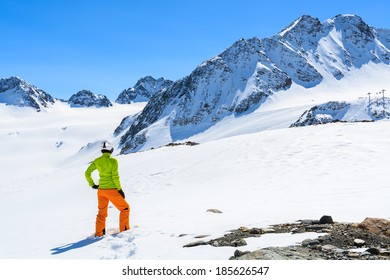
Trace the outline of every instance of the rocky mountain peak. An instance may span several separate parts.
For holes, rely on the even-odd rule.
[[[42,90],[30,84],[19,77],[13,77],[7,78],[0,78],[0,103],[5,103],[6,105],[10,105],[22,107],[31,107],[37,110],[37,111],[41,111],[43,108],[47,108],[51,105],[55,103],[55,99]]]
[[[359,39],[361,38],[367,41],[371,41],[375,38],[374,29],[367,24],[363,20],[360,16],[347,14],[341,14],[336,16],[332,19],[327,21],[327,24],[333,26],[338,30],[342,32],[346,39]]]
[[[314,18],[308,15],[303,15],[296,20],[286,28],[282,30],[279,34],[282,37],[295,36],[299,34],[299,35],[303,35],[303,33],[314,35],[317,33],[321,31],[322,24],[321,23],[318,18]]]
[[[1,78],[0,81],[0,89],[3,91],[8,90],[14,88],[18,86],[25,85],[26,83],[24,80],[19,77],[15,76],[11,76],[10,78]]]
[[[331,19],[326,21],[326,22],[331,23],[333,23],[340,28],[353,25],[357,26],[362,25],[369,27],[368,26],[360,16],[353,14],[339,14],[337,15]]]
[[[161,77],[161,78],[156,79],[151,76],[147,76],[138,80],[134,87],[129,88],[121,92],[116,101],[117,103],[124,104],[129,104],[135,102],[146,102],[150,100],[150,98],[158,92],[169,87],[169,86],[173,84],[173,81],[167,80]]]
[[[108,107],[112,106],[112,104],[106,96],[101,94],[96,94],[88,90],[84,89],[71,96],[69,100],[68,99],[68,104],[72,107],[98,107],[96,108],[104,107]]]

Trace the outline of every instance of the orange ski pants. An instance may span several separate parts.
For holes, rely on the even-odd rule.
[[[100,189],[97,191],[98,201],[98,213],[96,219],[96,230],[95,235],[100,236],[104,235],[105,231],[106,223],[106,219],[108,215],[108,206],[110,201],[120,212],[119,217],[119,228],[120,232],[130,229],[129,221],[130,207],[128,203],[120,194],[117,189],[112,189],[104,190]]]

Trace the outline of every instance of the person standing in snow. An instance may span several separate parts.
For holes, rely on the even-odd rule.
[[[85,172],[85,176],[89,184],[93,189],[97,189],[98,205],[98,213],[96,219],[96,227],[95,236],[99,237],[105,235],[106,219],[108,215],[108,205],[110,201],[120,212],[119,217],[119,226],[120,232],[125,231],[130,229],[129,220],[130,208],[129,203],[125,200],[125,196],[120,183],[120,179],[118,171],[118,163],[117,159],[110,157],[114,149],[109,141],[103,141],[101,144],[101,149],[102,155],[94,160],[89,166]],[[99,173],[99,185],[96,185],[91,175],[97,169]]]

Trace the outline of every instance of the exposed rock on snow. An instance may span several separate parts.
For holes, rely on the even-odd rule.
[[[261,259],[266,260],[310,260],[314,259],[345,260],[357,259],[370,260],[390,260],[390,236],[387,235],[390,228],[390,221],[383,219],[377,219],[367,218],[364,222],[357,224],[332,222],[334,220],[329,216],[324,216],[320,219],[325,220],[321,224],[319,220],[301,220],[294,223],[273,225],[271,231],[259,228],[251,228],[241,227],[219,238],[206,241],[202,240],[187,244],[183,247],[190,247],[206,245],[217,247],[225,246],[236,247],[246,246],[246,238],[260,237],[266,234],[290,233],[292,234],[314,232],[321,234],[318,238],[303,240],[299,245],[286,247],[271,247],[265,248],[251,252],[247,251],[236,250],[230,259],[247,260]]]
[[[4,103],[7,105],[12,105],[22,107],[31,107],[37,110],[37,111],[41,111],[43,108],[47,108],[51,105],[55,103],[54,98],[42,90],[28,83],[22,79],[18,77],[12,77],[8,78],[0,78],[0,103]]]
[[[374,121],[390,117],[390,99],[379,97],[371,100],[367,98],[363,98],[354,102],[341,102],[333,101],[323,104],[315,106],[304,112],[298,120],[291,125],[291,127],[295,127],[330,123],[335,122],[346,122],[369,121]]]
[[[312,108],[304,112],[302,116],[294,123],[290,126],[293,127],[312,125],[323,124],[335,122],[342,120],[344,116],[350,107],[350,104],[343,102],[339,102],[333,101],[327,103],[312,107]]]
[[[135,102],[148,102],[153,95],[162,90],[166,89],[173,84],[173,81],[167,80],[163,78],[156,79],[150,76],[147,76],[137,81],[136,85],[121,92],[116,101],[117,103],[122,104],[129,104]]]
[[[68,104],[72,107],[95,107],[99,108],[104,107],[110,107],[113,105],[105,95],[92,93],[91,91],[87,90],[82,90],[71,96],[68,102]]]
[[[270,96],[279,91],[285,91],[294,83],[307,88],[317,86],[326,79],[340,80],[350,71],[370,62],[376,64],[380,63],[388,65],[390,61],[389,41],[390,37],[388,30],[376,30],[365,23],[359,16],[349,15],[339,15],[322,23],[318,19],[303,15],[277,35],[267,38],[240,39],[220,54],[202,63],[189,75],[151,97],[149,102],[142,112],[125,128],[121,127],[126,131],[121,137],[120,142],[121,153],[135,152],[147,148],[163,146],[168,139],[175,141],[187,138],[208,129],[227,116],[234,114],[238,117],[253,112]],[[312,124],[329,122],[339,119],[339,115],[323,114],[315,114],[317,117],[306,121]],[[169,136],[157,140],[152,130],[163,129]],[[337,106],[339,113],[348,109],[349,103],[333,103],[326,106]],[[145,145],[148,141],[154,144]]]
[[[270,247],[266,248],[252,252],[248,252],[242,253],[235,252],[234,256],[229,259],[246,260],[318,260],[322,258],[311,254],[309,254],[307,249],[302,247]]]
[[[164,145],[168,147],[181,146],[179,145],[194,146],[200,144],[192,141],[187,141],[182,143],[180,142],[172,143],[168,143],[167,145]]]
[[[321,217],[319,221],[320,224],[333,224],[333,218],[331,216],[325,215]]]
[[[361,247],[365,245],[366,243],[364,240],[357,238],[355,240],[354,238],[354,243],[357,247]]]
[[[213,208],[212,209],[208,209],[206,210],[207,212],[216,213],[223,213],[223,212],[217,209]]]
[[[134,120],[135,116],[126,116],[121,122],[119,126],[115,129],[114,134],[115,137],[119,135],[123,132],[131,125]]]
[[[198,240],[200,241],[197,241],[187,244],[183,246],[185,248],[196,247],[198,246],[207,245],[206,241],[202,240]]]
[[[373,218],[366,218],[363,222],[357,225],[357,227],[365,230],[376,235],[383,235],[389,237],[390,237],[390,221],[385,219]]]
[[[295,228],[300,228],[299,232],[303,232],[314,231],[318,233],[325,233],[325,235],[320,236],[316,239],[310,239],[302,241],[301,245],[286,247],[271,247],[258,250],[252,252],[236,253],[230,259],[251,260],[256,259],[279,260],[287,260],[302,259],[306,260],[317,259],[342,260],[362,259],[365,260],[390,260],[390,238],[381,234],[382,231],[375,231],[378,233],[373,233],[364,228],[358,226],[365,222],[357,226],[349,223],[337,223],[322,225],[319,224],[316,229],[303,223],[297,224],[289,224],[275,225],[276,232],[291,232]],[[383,219],[368,219],[364,220],[370,225],[373,221],[379,221],[380,224],[387,228],[390,221]]]
[[[246,246],[247,244],[245,240],[241,238],[233,239],[228,239],[225,238],[221,239],[214,240],[211,242],[210,240],[210,245],[214,246],[215,247],[223,247],[227,246],[232,247],[237,247]]]

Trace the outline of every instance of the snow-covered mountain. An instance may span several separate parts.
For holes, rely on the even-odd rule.
[[[339,15],[322,23],[318,19],[308,16],[302,16],[278,34],[269,38],[260,39],[255,37],[247,40],[241,39],[220,54],[202,63],[188,76],[176,82],[170,87],[153,96],[143,111],[131,122],[127,122],[129,126],[121,136],[119,144],[123,154],[138,151],[150,146],[146,142],[152,142],[160,146],[169,142],[187,138],[210,128],[228,116],[241,117],[254,111],[276,93],[289,94],[291,88],[311,89],[327,82],[342,81],[345,76],[368,64],[389,66],[390,58],[390,30],[372,28],[357,15]],[[164,131],[164,137],[160,136]]]
[[[342,121],[343,122],[351,122],[372,121],[379,120],[390,117],[390,98],[378,97],[373,99],[363,98],[351,102],[341,101],[331,101],[311,108],[303,113],[299,119],[290,126],[295,127],[311,125],[323,124]]]
[[[99,108],[104,107],[110,107],[113,105],[112,104],[108,98],[104,95],[100,94],[96,94],[88,90],[82,90],[71,96],[69,100],[68,99],[68,104],[72,107],[95,107]]]
[[[138,80],[134,87],[129,88],[121,92],[116,101],[117,103],[122,104],[129,104],[135,102],[146,102],[150,100],[150,98],[160,91],[166,89],[174,82],[163,78],[156,79],[150,76],[145,77]]]
[[[31,107],[40,112],[43,108],[47,108],[51,105],[55,103],[55,99],[50,95],[44,91],[30,84],[22,79],[18,77],[12,77],[8,78],[0,78],[0,103],[5,103],[3,104],[24,107]]]

